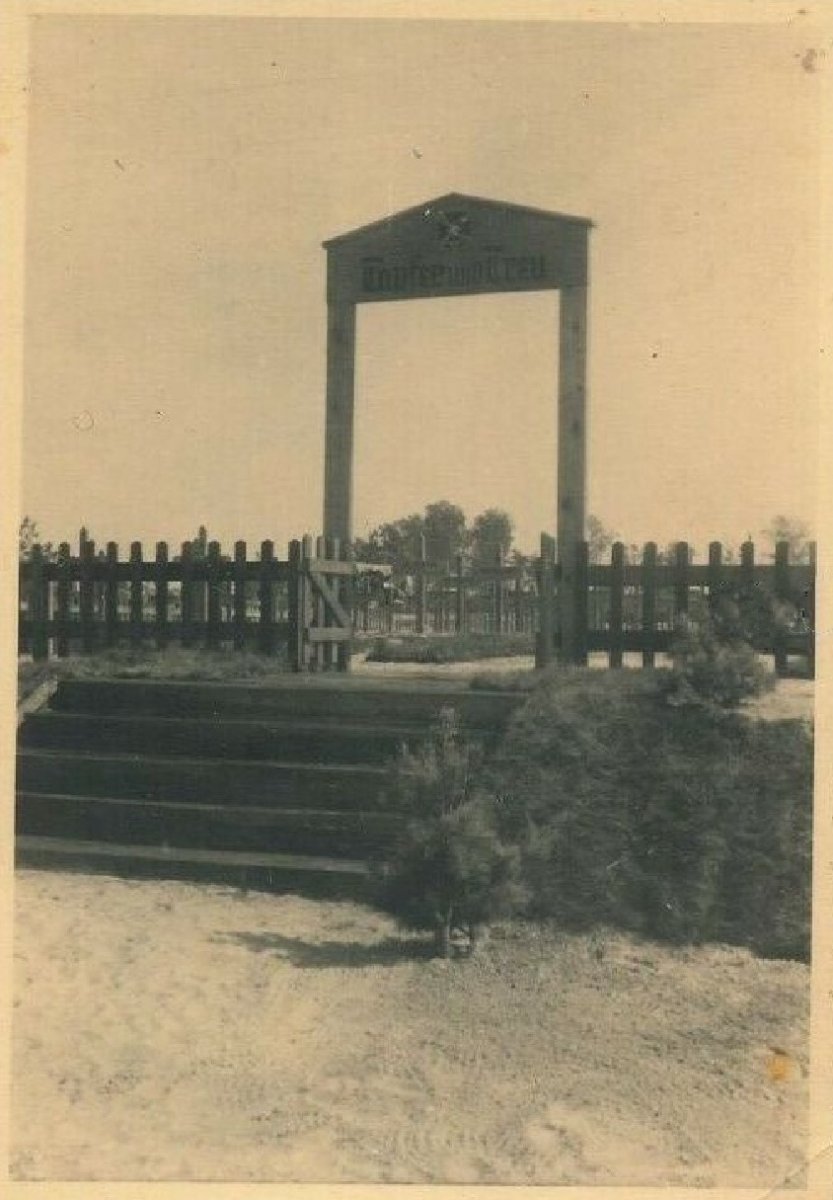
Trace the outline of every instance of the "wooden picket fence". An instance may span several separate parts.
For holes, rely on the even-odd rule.
[[[668,653],[678,620],[687,615],[696,620],[696,605],[711,607],[726,595],[751,599],[767,595],[789,607],[793,619],[759,649],[773,656],[777,674],[786,674],[790,657],[806,658],[808,675],[814,676],[816,546],[811,544],[807,563],[790,563],[788,542],[776,544],[774,562],[757,563],[753,542],[741,545],[739,562],[726,563],[721,542],[710,543],[707,564],[694,564],[688,542],[676,543],[672,562],[659,562],[656,543],[645,544],[640,563],[626,563],[625,546],[619,541],[612,546],[610,563],[589,563],[589,544],[579,542],[573,594],[565,602],[574,606],[573,644],[563,646],[559,628],[561,574],[553,539],[543,534],[538,562],[539,627],[536,645],[536,665],[544,667],[556,656],[579,665],[587,664],[590,652],[606,652],[610,668],[622,667],[625,654],[638,654],[644,667],[654,666],[658,654]]]
[[[82,539],[76,557],[64,542],[53,559],[37,545],[20,568],[19,650],[37,660],[112,647],[119,644],[247,649],[267,655],[283,653],[291,670],[348,670],[355,635],[403,633],[523,633],[536,645],[536,665],[544,667],[556,656],[582,665],[591,653],[604,652],[612,669],[636,654],[647,668],[669,649],[677,620],[729,592],[750,597],[765,593],[790,606],[795,619],[762,650],[773,656],[777,672],[787,673],[790,657],[803,657],[812,676],[815,656],[815,545],[807,563],[791,563],[787,543],[778,544],[773,562],[758,563],[751,541],[741,546],[739,562],[726,562],[721,543],[711,543],[707,563],[695,564],[685,541],[675,545],[672,561],[660,561],[655,543],[645,545],[640,562],[627,562],[624,544],[614,543],[608,563],[590,563],[588,544],[580,542],[571,597],[564,594],[553,539],[542,535],[540,556],[533,564],[495,562],[493,567],[473,569],[459,555],[452,566],[432,566],[421,559],[414,564],[404,600],[390,566],[353,562],[335,540],[305,538],[290,542],[286,560],[276,559],[273,541],[262,541],[258,557],[250,561],[245,542],[236,542],[232,556],[224,556],[217,541],[208,544],[206,557],[195,556],[193,543],[184,542],[177,558],[170,558],[167,543],[157,543],[154,559],[145,560],[140,542],[132,542],[127,560],[120,560],[115,542],[98,554],[93,541]],[[559,619],[566,604],[573,605],[572,644],[562,638]]]
[[[110,541],[101,555],[92,540],[81,539],[78,556],[73,556],[68,542],[60,544],[56,556],[47,558],[40,546],[33,547],[30,558],[20,564],[19,652],[39,661],[77,651],[86,654],[125,643],[135,647],[150,643],[162,650],[175,641],[186,647],[253,649],[266,656],[284,652],[291,670],[344,670],[348,664],[352,623],[348,614],[350,583],[357,565],[343,559],[338,541],[307,538],[290,541],[287,560],[277,560],[273,541],[262,541],[258,557],[250,561],[245,541],[236,541],[233,556],[223,556],[218,542],[209,542],[206,557],[195,557],[193,542],[183,542],[180,555],[171,559],[167,543],[157,543],[154,559],[144,559],[141,542],[132,542],[127,560],[119,558],[118,546]]]

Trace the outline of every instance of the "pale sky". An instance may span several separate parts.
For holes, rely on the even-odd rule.
[[[51,540],[74,539],[81,523],[100,541],[180,542],[203,524],[224,543],[321,531],[326,317],[322,240],[452,190],[591,217],[589,507],[627,540],[740,541],[782,511],[814,524],[819,356],[819,82],[802,27],[655,26],[372,21],[48,16],[33,19],[27,235],[23,506]],[[544,292],[360,306],[357,373],[356,533],[442,498],[461,504],[469,516],[495,505],[514,515],[520,547],[533,549],[541,530],[555,531],[556,295]]]

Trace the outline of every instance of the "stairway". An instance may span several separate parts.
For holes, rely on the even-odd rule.
[[[290,676],[267,684],[91,679],[61,680],[46,707],[27,715],[18,732],[16,831],[17,864],[105,871],[126,875],[208,879],[251,886],[359,895],[366,883],[368,859],[389,839],[403,817],[385,805],[386,764],[403,743],[413,747],[423,739],[443,707],[454,706],[464,730],[485,743],[494,738],[519,700],[517,696],[433,684]]]

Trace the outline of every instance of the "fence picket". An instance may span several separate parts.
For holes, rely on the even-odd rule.
[[[48,612],[48,586],[45,575],[43,550],[39,544],[32,547],[29,595],[29,603],[32,634],[31,639],[32,655],[34,662],[48,660],[49,649],[47,628]]]
[[[92,574],[95,549],[95,543],[84,536],[80,546],[80,562],[79,566],[80,588],[80,604],[81,644],[83,653],[91,653],[95,646],[94,584]]]
[[[166,542],[161,541],[156,544],[155,578],[155,630],[156,644],[159,649],[163,649],[168,643],[168,579],[167,575],[168,561],[168,547]]]
[[[140,645],[143,637],[143,605],[144,601],[143,580],[143,561],[142,546],[140,542],[136,541],[131,542],[130,555],[130,641],[134,647]]]
[[[788,603],[791,595],[789,553],[789,544],[785,541],[779,541],[775,547],[775,568],[774,591],[776,600]],[[780,677],[786,676],[788,665],[787,644],[785,632],[779,623],[776,628],[774,648],[774,662],[776,674]]]
[[[233,646],[236,651],[244,650],[246,643],[246,556],[247,552],[245,540],[235,541],[234,554],[233,583],[233,621],[234,625]]]
[[[116,644],[118,637],[119,612],[118,553],[118,548],[116,542],[108,541],[106,548],[106,559],[107,575],[105,583],[105,644],[110,648]]]
[[[642,624],[643,646],[642,657],[643,667],[649,668],[655,666],[656,600],[656,572],[657,550],[656,543],[650,542],[644,545],[642,563]]]
[[[811,541],[809,547],[810,579],[805,593],[806,601],[805,605],[806,617],[809,626],[808,641],[808,674],[811,679],[815,679],[815,652],[816,598],[816,578],[817,554],[816,541]]]
[[[673,575],[674,581],[674,608],[673,612],[675,624],[678,618],[687,614],[689,607],[689,573],[690,553],[689,544],[685,541],[680,541],[675,546]]]
[[[274,651],[274,590],[272,572],[272,566],[274,559],[274,543],[267,538],[261,544],[259,592],[259,647],[262,654],[271,655]]]
[[[611,668],[616,669],[623,667],[623,617],[625,546],[620,540],[612,544],[611,553],[609,630],[610,638],[608,663]]]
[[[207,553],[207,607],[206,644],[208,648],[214,650],[219,649],[222,635],[221,624],[220,597],[220,544],[216,541],[212,541],[208,544]]]
[[[70,606],[71,574],[71,550],[68,542],[63,542],[58,546],[57,561],[56,607],[56,654],[60,659],[69,656],[70,646],[69,636],[70,632]]]
[[[722,564],[722,546],[720,542],[714,541],[709,544],[707,585],[708,589],[708,601],[710,610],[714,611],[720,599],[723,579]]]
[[[182,544],[181,553],[181,639],[183,647],[190,647],[193,643],[195,634],[194,625],[194,592],[193,569],[193,551],[191,542],[187,541]]]
[[[576,542],[574,597],[574,655],[573,660],[577,665],[586,666],[588,661],[588,609],[589,587],[589,547],[586,541]]]
[[[549,535],[542,533],[540,543],[540,556],[538,560],[537,585],[538,593],[539,625],[536,641],[536,667],[543,668],[552,663],[554,634],[553,609],[554,604],[555,542]]]

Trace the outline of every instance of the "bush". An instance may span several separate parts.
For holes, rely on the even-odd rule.
[[[407,662],[431,664],[475,661],[495,657],[514,657],[532,655],[534,651],[532,635],[522,634],[453,634],[449,635],[419,635],[375,639],[367,656],[367,662]]]
[[[670,693],[677,703],[697,702],[725,708],[735,707],[746,699],[759,695],[776,682],[761,663],[751,642],[743,636],[744,630],[739,608],[727,601],[722,601],[713,615],[705,613],[697,620],[683,619],[676,632],[671,647],[673,670]]]
[[[436,951],[445,957],[450,954],[452,931],[465,931],[473,950],[483,926],[498,916],[507,915],[521,906],[526,896],[519,880],[520,856],[517,849],[503,843],[497,833],[493,798],[474,785],[475,754],[460,737],[453,710],[445,710],[430,742],[415,755],[404,750],[392,769],[388,795],[393,806],[407,813],[406,823],[389,856],[375,870],[375,900],[380,909],[393,914],[405,928],[434,931]]]
[[[803,958],[809,954],[812,781],[812,737],[801,721],[757,722],[710,705],[670,705],[667,673],[564,671],[533,693],[512,720],[504,740],[490,766],[488,786],[499,796],[499,836],[520,846],[532,913],[557,918],[568,929],[608,924],[675,942],[719,940],[745,945],[762,954]]]

